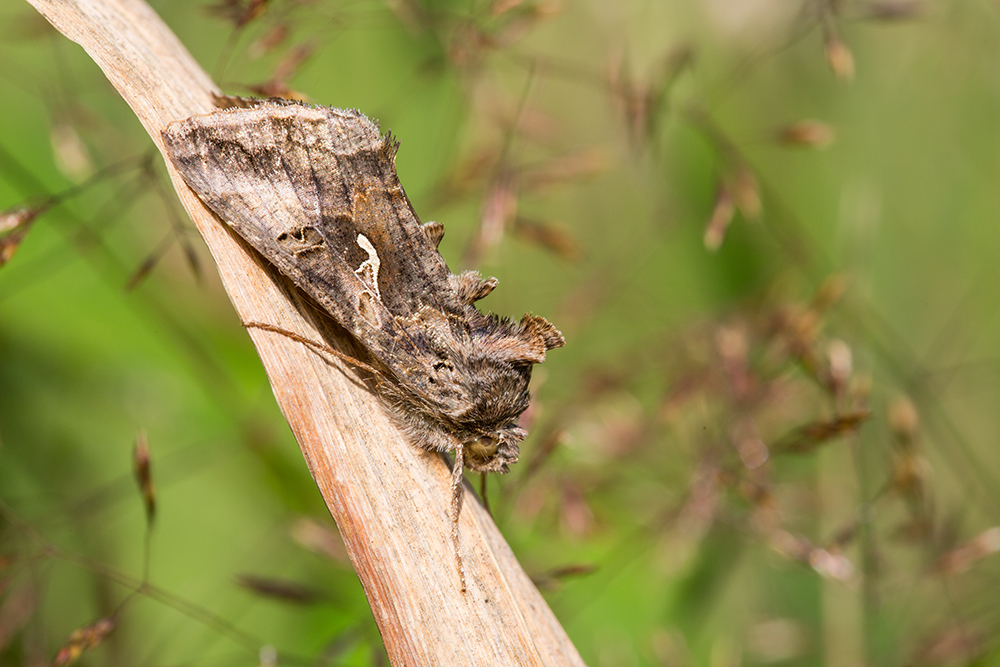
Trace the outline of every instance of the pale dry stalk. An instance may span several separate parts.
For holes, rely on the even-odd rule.
[[[249,331],[270,379],[274,393],[343,537],[380,629],[392,665],[583,665],[578,653],[483,508],[476,502],[465,502],[459,523],[469,591],[462,593],[449,536],[449,470],[442,460],[407,443],[387,418],[378,401],[338,363],[287,337],[261,328]],[[211,110],[218,89],[154,12],[142,0],[28,0],[56,29],[83,47],[130,106],[162,152],[160,132],[169,122]],[[260,260],[204,207],[166,161],[173,184],[216,261],[225,287],[242,321],[266,322],[314,340],[330,335],[326,327],[318,331],[301,296],[270,266]]]

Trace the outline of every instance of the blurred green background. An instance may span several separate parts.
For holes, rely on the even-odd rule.
[[[482,307],[507,315],[542,313],[566,333],[567,345],[536,370],[529,438],[511,475],[490,480],[494,517],[589,665],[1000,665],[1000,357],[1000,8],[995,2],[898,0],[502,1],[173,0],[151,4],[229,94],[296,94],[318,103],[361,109],[400,139],[398,173],[419,215],[447,226],[442,252],[453,268],[477,268],[501,281]],[[0,665],[48,664],[78,629],[114,617],[116,629],[79,658],[83,664],[229,665],[282,664],[384,665],[384,653],[362,591],[207,253],[175,200],[158,155],[134,117],[81,50],[54,32],[23,1],[1,0],[0,13],[0,208],[51,204],[0,272]],[[141,438],[150,451],[157,514],[150,532],[133,474],[133,448]]]

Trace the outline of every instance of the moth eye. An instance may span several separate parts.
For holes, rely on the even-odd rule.
[[[445,369],[450,371],[454,369],[451,364],[447,362],[443,361],[438,361],[440,362],[435,363],[433,367],[435,371],[439,371]]]
[[[494,438],[490,436],[480,436],[480,437],[466,444],[467,450],[471,456],[477,459],[487,460],[495,454],[498,448],[498,441]]]

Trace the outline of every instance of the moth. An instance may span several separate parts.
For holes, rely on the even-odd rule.
[[[375,387],[412,443],[430,451],[455,453],[452,475],[452,537],[461,574],[457,529],[464,467],[480,473],[505,472],[519,457],[519,444],[527,434],[517,421],[529,404],[529,382],[533,365],[545,360],[546,351],[564,345],[563,335],[544,318],[528,314],[518,321],[480,312],[473,304],[491,293],[498,281],[470,270],[453,275],[437,249],[445,230],[437,221],[421,224],[397,178],[394,161],[399,144],[360,112],[279,100],[246,100],[228,98],[234,106],[172,123],[162,133],[168,156],[191,189],[223,221],[314,300],[365,348],[373,364],[356,363],[375,372]]]

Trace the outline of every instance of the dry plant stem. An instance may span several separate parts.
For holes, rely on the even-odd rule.
[[[459,526],[468,590],[462,593],[452,548],[449,503],[452,479],[441,458],[409,445],[388,419],[378,401],[353,376],[350,366],[322,355],[280,333],[252,327],[249,331],[265,367],[277,400],[300,445],[311,472],[341,532],[394,665],[583,665],[581,658],[479,503],[464,503]],[[161,151],[160,132],[169,122],[213,110],[212,96],[218,89],[154,12],[141,0],[29,0],[61,33],[83,46],[136,114]],[[260,260],[202,205],[169,165],[168,170],[179,195],[215,259],[228,294],[243,321],[265,323],[308,339],[338,343],[317,329],[301,296],[270,266]]]

